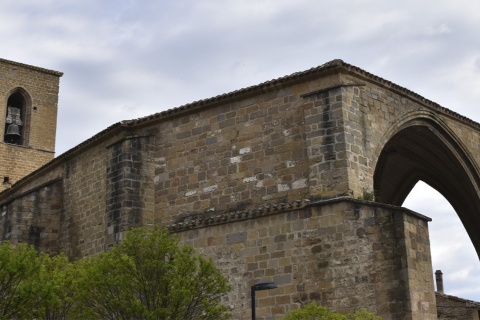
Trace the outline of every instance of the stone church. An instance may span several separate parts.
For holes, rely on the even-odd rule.
[[[0,147],[2,190],[0,194],[0,239],[14,243],[27,242],[52,255],[61,252],[74,259],[103,252],[121,240],[131,227],[160,225],[167,226],[183,240],[214,260],[231,282],[233,289],[225,300],[236,319],[250,319],[250,287],[260,280],[273,280],[279,288],[257,293],[257,319],[280,320],[286,312],[312,300],[340,312],[350,312],[362,307],[386,319],[479,319],[480,304],[435,291],[428,233],[428,217],[400,206],[418,180],[424,181],[442,193],[457,211],[478,253],[480,245],[480,124],[460,115],[393,83],[340,60],[335,60],[315,68],[134,120],[116,123],[54,159],[57,104],[60,72],[0,59],[0,114],[4,115],[4,137]]]

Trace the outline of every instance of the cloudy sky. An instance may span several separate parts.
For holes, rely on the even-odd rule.
[[[61,79],[57,139],[57,156],[115,122],[141,117],[190,102],[224,93],[320,65],[330,60],[338,58],[396,83],[478,122],[480,118],[480,2],[476,0],[405,0],[401,1],[379,0],[172,0],[1,0],[0,8],[0,57],[64,72]],[[480,301],[480,263],[466,234],[455,213],[436,192],[423,185],[413,190],[405,205],[434,219],[430,226],[434,268],[443,270],[446,293]]]

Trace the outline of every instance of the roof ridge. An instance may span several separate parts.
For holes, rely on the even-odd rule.
[[[473,120],[441,105],[391,81],[371,73],[359,67],[348,63],[341,59],[333,59],[321,65],[287,75],[262,82],[261,83],[211,97],[195,101],[142,117],[123,122],[125,125],[132,126],[142,122],[173,115],[179,112],[185,111],[197,107],[201,107],[219,101],[257,90],[263,87],[273,85],[287,81],[292,81],[305,76],[330,69],[339,68],[343,68],[348,71],[358,74],[375,81],[397,91],[410,96],[429,106],[476,127],[480,129],[480,123]]]
[[[316,67],[315,67],[276,78],[262,82],[258,84],[246,87],[225,93],[220,94],[212,97],[198,100],[191,102],[172,108],[142,117],[130,120],[128,125],[132,125],[141,122],[155,118],[173,114],[179,111],[183,111],[191,108],[197,105],[203,105],[217,101],[226,98],[249,92],[264,86],[269,85],[288,80],[293,80],[308,74],[325,70],[332,67],[353,66],[346,63],[340,59],[334,59]]]

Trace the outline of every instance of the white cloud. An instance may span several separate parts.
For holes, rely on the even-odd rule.
[[[444,23],[441,24],[437,26],[427,26],[424,31],[424,35],[425,34],[429,36],[433,36],[452,33],[452,30]]]

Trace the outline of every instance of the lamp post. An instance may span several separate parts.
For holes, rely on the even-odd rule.
[[[252,316],[252,320],[255,320],[255,293],[256,291],[267,290],[277,288],[277,284],[276,283],[272,281],[268,281],[264,280],[265,281],[260,281],[255,284],[251,287],[251,300]]]

